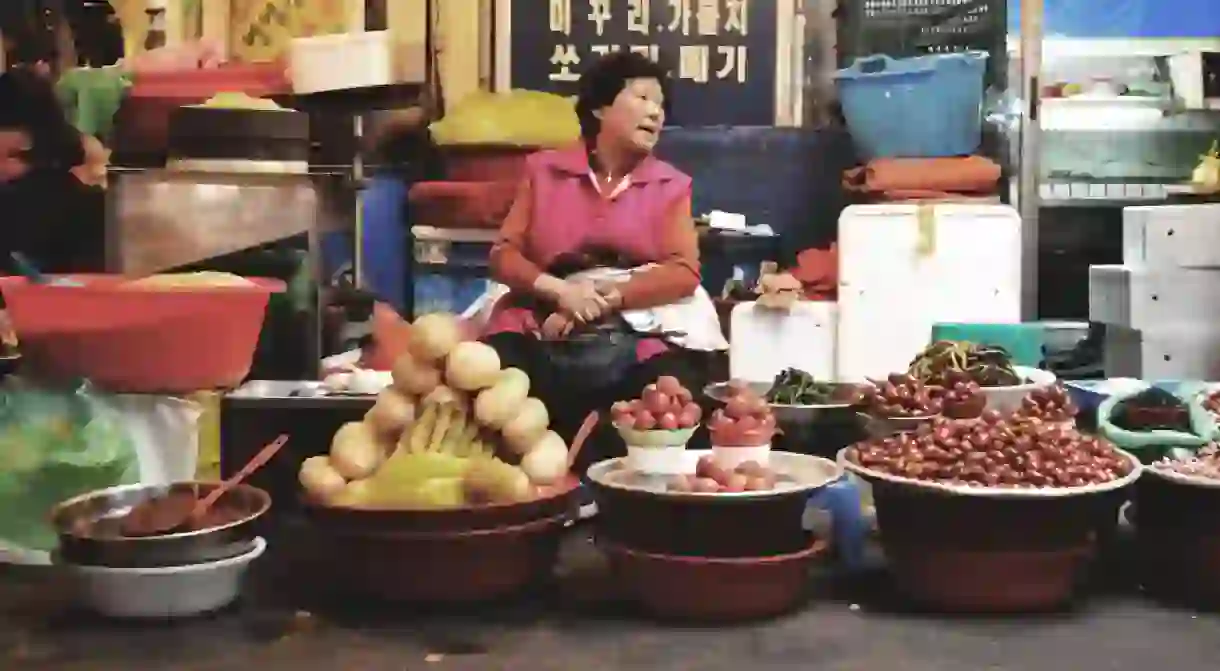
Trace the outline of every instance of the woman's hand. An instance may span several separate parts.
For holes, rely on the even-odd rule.
[[[542,339],[550,341],[565,339],[572,331],[576,325],[575,319],[561,312],[555,312],[548,316],[541,326],[540,333]]]
[[[609,311],[609,304],[593,283],[565,281],[562,289],[557,292],[557,304],[561,312],[581,322],[588,323],[595,322]]]

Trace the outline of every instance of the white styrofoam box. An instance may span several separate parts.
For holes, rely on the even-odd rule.
[[[426,78],[426,49],[423,43],[401,41],[390,31],[365,31],[293,39],[289,50],[291,78],[294,92],[300,94],[346,89],[381,86],[399,83],[423,83]]]
[[[1131,266],[1144,266],[1160,268],[1220,267],[1220,204],[1136,206],[1123,208],[1123,264]]]
[[[1220,325],[1199,324],[1179,325],[1141,330],[1107,325],[1104,345],[1103,364],[1107,378],[1130,377],[1147,380],[1220,380]]]
[[[837,379],[851,381],[906,370],[911,360],[928,344],[935,322],[981,323],[1012,323],[1021,322],[1021,218],[1010,206],[963,204],[912,205],[895,204],[848,207],[839,219],[839,309],[836,366]]]
[[[797,301],[790,312],[759,307],[753,302],[743,302],[734,307],[730,316],[730,376],[734,379],[756,382],[771,382],[777,374],[787,368],[796,368],[822,380],[835,380],[835,337],[838,307],[832,302],[810,301]]]
[[[1162,269],[1122,265],[1095,265],[1089,267],[1089,321],[1141,329],[1171,324],[1183,324],[1215,321],[1211,306],[1220,305],[1220,268],[1182,268]]]

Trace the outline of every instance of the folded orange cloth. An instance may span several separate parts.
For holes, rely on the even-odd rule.
[[[837,245],[832,244],[829,249],[807,249],[797,254],[796,265],[790,273],[801,282],[805,297],[810,300],[835,300],[837,296],[837,274],[838,268]]]
[[[846,171],[844,175],[844,186],[849,190],[868,193],[899,192],[905,191],[977,194],[995,193],[1001,174],[1000,166],[986,157],[969,156],[945,158],[894,158],[876,159],[861,167]]]

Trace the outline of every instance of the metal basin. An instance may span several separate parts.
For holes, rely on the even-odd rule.
[[[640,551],[670,555],[713,557],[758,557],[797,552],[808,547],[810,539],[801,521],[811,495],[839,480],[843,474],[841,467],[826,459],[800,454],[771,451],[771,468],[781,474],[781,483],[773,491],[708,494],[666,491],[665,482],[629,469],[621,458],[597,463],[587,471],[587,481],[597,499],[599,538]],[[692,454],[691,472],[694,468],[694,450]]]
[[[205,496],[221,483],[188,481],[162,485],[124,485],[90,492],[64,501],[52,509],[51,519],[59,537],[59,555],[66,563],[117,568],[139,568],[181,566],[236,557],[252,549],[257,534],[253,523],[271,507],[271,496],[263,490],[247,485],[238,485],[217,504],[235,507],[243,514],[238,520],[214,528],[148,537],[125,537],[107,528],[106,520],[119,520],[139,502],[176,491],[190,491],[196,488],[200,496]]]

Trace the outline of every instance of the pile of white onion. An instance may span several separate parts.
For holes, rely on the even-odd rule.
[[[533,485],[546,486],[561,480],[568,471],[568,447],[561,437],[549,429],[550,417],[542,401],[531,396],[529,375],[516,368],[503,369],[496,351],[482,342],[463,340],[459,321],[454,315],[437,313],[423,316],[413,322],[407,352],[396,361],[392,371],[393,384],[383,390],[362,421],[347,424],[334,435],[329,456],[311,458],[302,465],[300,479],[307,491],[325,500],[334,499],[348,484],[372,477],[393,451],[395,445],[414,423],[420,404],[440,395],[449,398],[456,394],[471,408],[476,423],[500,434],[499,449],[510,463],[519,458],[518,466]]]

